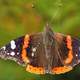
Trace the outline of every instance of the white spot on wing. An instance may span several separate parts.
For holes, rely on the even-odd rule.
[[[32,47],[32,52],[31,56],[33,57],[36,51],[36,47],[34,47],[33,49]]]
[[[32,55],[33,58],[34,54],[33,51],[31,55]]]
[[[8,56],[10,53],[7,53]]]
[[[76,58],[78,56],[76,53]]]
[[[13,56],[15,55],[15,52],[11,52],[10,55]]]
[[[13,40],[9,43],[11,43],[11,49],[15,49],[16,47],[15,41]]]
[[[35,52],[36,50],[36,48],[32,48],[32,51]]]
[[[6,47],[4,46],[0,49],[6,50]]]
[[[19,52],[17,52],[17,55],[19,55]]]

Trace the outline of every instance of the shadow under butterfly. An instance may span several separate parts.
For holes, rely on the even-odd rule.
[[[74,38],[69,35],[65,35],[60,33],[53,32],[51,28],[48,24],[45,27],[43,32],[41,32],[33,34],[27,34],[16,39],[12,40],[7,44],[4,46],[0,48],[0,56],[1,58],[6,60],[8,59],[13,60],[22,66],[26,68],[26,71],[37,74],[47,74],[45,73],[54,74],[60,74],[68,72],[72,70],[76,65],[80,63],[80,43],[79,39]]]

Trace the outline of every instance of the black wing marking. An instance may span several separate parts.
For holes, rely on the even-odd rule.
[[[13,40],[9,42],[11,42],[1,48],[0,48],[0,57],[6,60],[6,59],[10,59],[13,60],[19,64],[24,66],[25,65],[24,62],[22,61],[22,58],[21,58],[21,52],[22,52],[23,40],[24,40],[24,36],[21,37]],[[12,43],[11,43],[12,42]]]
[[[72,38],[72,42],[73,50],[73,59],[72,66],[74,66],[80,63],[80,40],[77,38]]]

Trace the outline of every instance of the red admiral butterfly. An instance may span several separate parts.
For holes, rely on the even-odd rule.
[[[80,63],[80,41],[78,39],[74,38],[73,38],[69,35],[64,35],[60,33],[56,33],[52,31],[50,27],[47,25],[44,30],[44,31],[39,33],[33,34],[28,35],[28,34],[17,39],[12,40],[12,41],[0,49],[0,57],[4,59],[10,59],[15,61],[19,64],[25,66],[26,66],[26,71],[37,74],[47,74],[45,73],[54,74],[59,74],[67,72],[73,69],[74,66]]]

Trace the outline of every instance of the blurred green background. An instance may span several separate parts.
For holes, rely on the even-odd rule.
[[[34,33],[42,31],[47,22],[51,25],[52,29],[56,32],[60,32],[65,34],[69,34],[75,37],[80,37],[80,0],[0,0],[0,47],[4,45],[10,41],[11,40],[18,37],[26,34],[27,33]],[[77,80],[75,79],[80,80],[80,68],[78,64],[78,66],[74,68],[74,70],[64,74],[58,75],[37,75],[26,72],[24,68],[20,66],[13,61],[7,60],[7,61],[0,59],[0,80]]]

